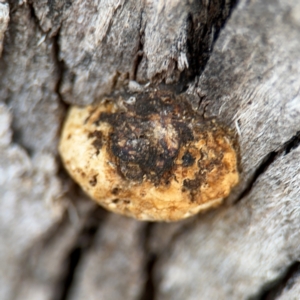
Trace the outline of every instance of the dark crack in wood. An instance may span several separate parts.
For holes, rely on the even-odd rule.
[[[241,193],[237,200],[234,202],[235,204],[242,200],[245,196],[249,194],[252,189],[254,185],[258,179],[269,167],[274,161],[276,158],[278,154],[278,152],[274,151],[270,152],[261,163],[254,173],[251,179],[246,187]]]
[[[293,149],[297,148],[300,144],[300,131],[298,131],[295,136],[292,137],[289,142],[285,145],[284,150],[284,154],[286,155],[290,153]]]
[[[85,254],[90,248],[94,241],[95,236],[99,228],[105,219],[107,213],[100,207],[95,207],[86,218],[85,223],[80,232],[73,246],[67,255],[65,261],[65,265],[62,269],[64,271],[58,281],[57,285],[55,289],[55,294],[52,300],[66,300],[69,298],[69,294],[72,288],[77,268],[81,260]]]
[[[43,29],[41,28],[39,20],[35,12],[35,10],[32,3],[28,2],[28,6],[30,11],[30,15],[32,19],[37,27],[39,31],[44,33]]]
[[[63,79],[63,74],[65,73],[66,69],[64,61],[59,59],[60,47],[59,41],[60,39],[60,35],[61,29],[59,28],[56,35],[55,35],[51,38],[53,43],[53,55],[54,61],[58,75],[58,79],[57,79],[54,91],[56,94],[62,107],[63,107],[64,114],[65,116],[67,112],[69,107],[69,104],[64,101],[60,91]],[[65,117],[64,119],[64,116],[61,120],[59,133],[61,131]],[[60,163],[62,167],[62,163],[60,162]]]
[[[264,287],[261,293],[258,297],[254,297],[250,300],[274,300],[278,298],[282,293],[284,289],[289,289],[294,285],[295,281],[300,275],[300,262],[297,261],[290,265],[284,273],[282,277]]]
[[[140,14],[139,36],[139,41],[138,46],[133,64],[132,71],[131,71],[129,76],[130,80],[136,80],[137,78],[137,76],[138,68],[142,60],[144,53],[144,36],[143,19],[143,15],[144,11],[142,10]]]
[[[141,295],[140,300],[154,300],[155,298],[155,293],[154,272],[154,267],[156,263],[157,259],[157,254],[152,252],[149,244],[150,242],[151,233],[154,225],[153,223],[148,223],[143,233],[144,233],[143,240],[144,238],[144,250],[146,254],[147,252],[146,259],[146,260],[144,268],[146,276],[146,281]]]
[[[270,152],[262,162],[255,172],[246,188],[243,190],[237,200],[234,202],[235,204],[242,200],[246,195],[248,195],[254,185],[258,179],[269,167],[276,159],[279,155],[288,155],[293,149],[297,148],[300,144],[300,131],[298,131],[295,135],[280,148],[276,151],[274,151]]]
[[[62,97],[60,91],[61,86],[63,78],[63,75],[65,71],[65,65],[64,61],[59,59],[60,47],[59,41],[60,39],[60,27],[56,35],[52,37],[53,47],[53,54],[54,60],[58,74],[58,79],[56,83],[55,90],[55,92],[60,100],[60,102],[66,107],[68,107],[69,106],[65,103],[67,102],[62,101]]]
[[[216,31],[213,37],[213,41],[212,46],[213,46],[218,38],[221,31],[225,26],[227,22],[230,18],[232,13],[236,6],[238,2],[238,0],[234,0],[228,1],[224,0],[223,2],[222,0],[221,8],[222,16],[223,20],[224,20],[220,26],[219,30]],[[212,52],[212,49],[211,50]]]

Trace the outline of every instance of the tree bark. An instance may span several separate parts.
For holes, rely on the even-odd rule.
[[[220,0],[194,1],[165,0],[41,1],[0,1],[0,282],[0,299],[72,300],[79,299],[173,299],[299,299],[300,224],[299,219],[300,169],[300,5],[297,0],[238,1]],[[57,151],[60,129],[69,104],[85,105],[96,102],[102,97],[120,92],[137,93],[149,86],[184,94],[194,109],[207,118],[214,118],[235,131],[239,143],[240,159],[240,182],[220,208],[176,223],[153,223],[141,222],[107,212],[93,203],[68,176],[61,166]]]

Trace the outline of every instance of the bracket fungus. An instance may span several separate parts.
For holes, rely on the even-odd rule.
[[[238,182],[237,157],[231,136],[224,128],[211,121],[205,121],[189,104],[182,96],[178,96],[165,92],[151,92],[129,97],[120,97],[116,99],[105,99],[98,104],[85,107],[71,106],[63,128],[59,149],[64,165],[71,176],[83,189],[87,194],[101,205],[111,211],[133,217],[140,220],[163,221],[176,221],[193,215],[203,210],[219,205],[225,197],[229,196],[230,191]]]

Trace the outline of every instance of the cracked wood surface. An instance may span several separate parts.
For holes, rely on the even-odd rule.
[[[200,299],[241,299],[297,299],[300,284],[297,271],[284,281],[280,281],[300,257],[299,245],[300,149],[300,6],[297,0],[239,1],[224,25],[233,2],[213,1],[113,1],[2,1],[0,5],[0,94],[0,208],[0,299],[77,299],[83,297],[87,299]],[[62,170],[57,155],[58,132],[65,114],[66,103],[87,104],[114,90],[126,90],[128,85],[139,89],[148,82],[155,86],[161,84],[177,91],[185,90],[193,106],[206,117],[214,117],[236,130],[240,143],[241,169],[241,181],[223,207],[181,222],[170,224],[147,224],[111,214],[96,208]],[[279,292],[275,292],[278,280],[282,286]]]

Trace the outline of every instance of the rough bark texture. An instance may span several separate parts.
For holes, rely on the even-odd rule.
[[[1,1],[0,6],[0,276],[0,300],[15,299],[115,299],[298,299],[300,286],[299,276],[300,244],[299,207],[300,189],[300,5],[297,0],[224,1],[220,0],[196,1],[163,0],[137,1],[92,0],[88,1]],[[67,104],[88,104],[116,91],[138,92],[143,90],[145,85],[184,93],[192,106],[207,118],[213,117],[235,130],[240,147],[240,182],[223,206],[213,211],[176,223],[144,223],[111,214],[94,205],[69,178],[62,168],[56,151],[61,124],[64,118]]]

